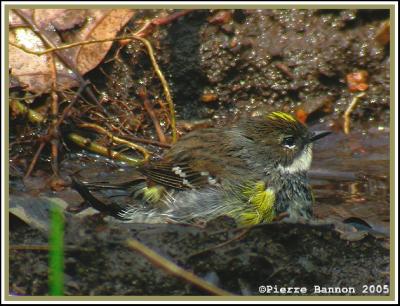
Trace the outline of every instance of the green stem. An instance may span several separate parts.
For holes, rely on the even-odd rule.
[[[25,115],[27,115],[29,120],[30,121],[34,123],[43,123],[46,119],[43,115],[29,108],[25,105],[17,100],[13,99],[11,100],[10,101],[10,105],[12,109],[18,113]]]
[[[61,210],[57,207],[53,207],[51,210],[51,225],[50,238],[49,245],[50,243],[49,266],[49,285],[50,295],[55,296],[60,296],[64,295],[64,247],[63,243],[64,231],[64,223],[63,214]]]
[[[130,165],[137,166],[143,163],[144,161],[113,150],[111,150],[87,138],[81,136],[75,133],[68,134],[68,138],[76,144],[88,150],[107,157],[116,160],[122,161],[127,163]]]

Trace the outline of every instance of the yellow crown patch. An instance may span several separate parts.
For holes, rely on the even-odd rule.
[[[287,113],[276,111],[278,112],[273,112],[268,115],[267,114],[267,118],[274,120],[281,119],[287,121],[296,122],[297,120],[291,115]]]

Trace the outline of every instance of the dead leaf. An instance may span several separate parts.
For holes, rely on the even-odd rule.
[[[47,27],[52,26],[56,29],[62,31],[70,29],[82,24],[85,21],[86,17],[87,10],[79,9],[35,9],[34,12],[34,19],[36,24],[39,28],[44,29]]]
[[[33,54],[27,53],[20,49],[11,45],[9,45],[9,67],[11,70],[11,75],[18,80],[19,83],[29,91],[37,92],[41,93],[47,91],[51,86],[52,81],[51,78],[51,55],[44,55],[38,56]],[[46,48],[40,38],[29,28],[17,28],[9,32],[9,41],[34,51],[42,51]]]
[[[387,45],[390,41],[390,22],[388,21],[384,21],[379,28],[376,34],[375,39],[383,46]]]
[[[117,34],[122,28],[132,17],[134,15],[134,11],[129,9],[119,9],[115,10],[88,10],[88,17],[92,20],[90,24],[86,25],[81,31],[77,33],[76,41],[93,40],[97,40],[111,38],[115,38]],[[111,41],[102,43],[85,45],[77,48],[75,61],[77,64],[78,71],[83,74],[95,68],[103,59],[110,48],[113,42]]]
[[[350,92],[362,91],[366,91],[368,88],[368,82],[367,84],[368,78],[368,72],[364,70],[359,70],[361,71],[356,71],[348,74],[346,75],[346,79],[348,86]]]
[[[39,9],[37,10],[22,10],[24,14],[32,18],[37,26],[56,46],[62,46],[62,40],[55,29],[60,30],[74,29],[73,33],[63,32],[63,39],[67,38],[66,44],[74,43],[87,40],[96,40],[108,38],[115,38],[118,33],[134,14],[134,10],[124,9],[107,10],[49,9]],[[17,47],[9,45],[9,66],[11,73],[11,77],[27,90],[36,93],[45,93],[50,91],[52,87],[52,67],[53,63],[52,54],[38,55],[28,53]],[[105,57],[113,42],[89,44],[60,51],[75,67],[80,73],[84,74],[96,67]],[[49,48],[42,41],[39,36],[25,24],[17,14],[10,10],[10,26],[20,26],[10,30],[9,41],[26,49],[36,52],[43,51]],[[55,55],[55,62],[57,74],[57,90],[61,91],[69,88],[78,86],[77,76],[69,69]],[[84,20],[88,21],[82,25]]]
[[[26,23],[12,10],[10,10],[9,13],[9,26],[10,28],[22,26],[26,26]],[[33,11],[32,9],[21,9],[21,11],[25,14],[30,17],[32,17]]]

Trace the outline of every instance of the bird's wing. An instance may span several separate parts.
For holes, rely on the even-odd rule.
[[[224,130],[210,128],[194,131],[186,135],[168,151],[162,160],[152,162],[142,167],[140,171],[151,181],[169,187],[180,189],[196,189],[208,186],[214,186],[219,184],[228,178],[232,178],[236,175],[237,169],[245,167],[242,159],[234,153],[243,149],[243,145],[237,146],[228,140],[233,137],[228,135]]]
[[[144,174],[150,182],[177,189],[195,189],[209,185],[215,185],[218,183],[215,177],[208,171],[200,171],[196,169],[196,164],[192,165],[190,163],[182,161],[178,162],[170,161],[159,161],[143,166],[139,171]]]

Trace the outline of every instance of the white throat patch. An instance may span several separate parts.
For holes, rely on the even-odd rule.
[[[284,167],[280,165],[278,166],[278,170],[279,170],[283,173],[295,173],[307,171],[310,168],[312,159],[312,145],[311,143],[306,145],[300,155],[294,159],[292,163],[288,166]]]

